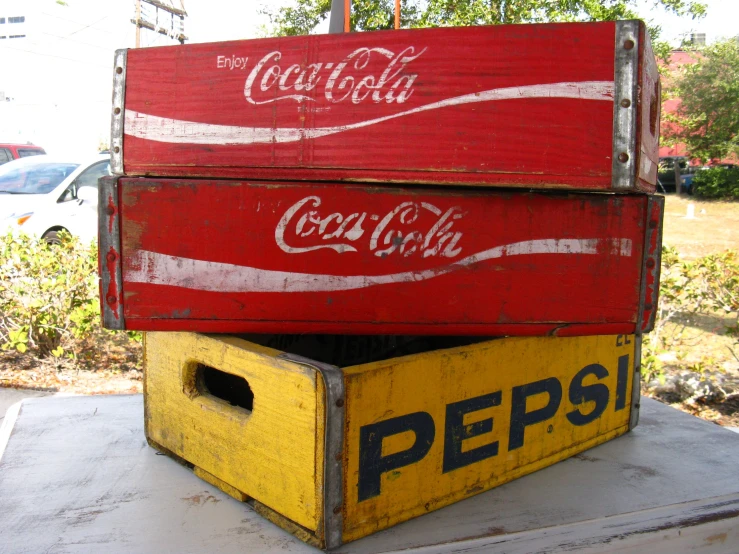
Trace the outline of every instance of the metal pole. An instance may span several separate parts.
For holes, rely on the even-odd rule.
[[[141,20],[141,0],[136,0],[136,32],[135,47],[140,49]]]
[[[336,33],[340,33],[344,31],[344,0],[332,0],[329,24],[329,33],[333,34]]]
[[[350,32],[351,30],[350,16],[351,10],[351,0],[344,0],[344,32]]]
[[[394,27],[396,30],[400,28],[400,17],[401,5],[400,0],[395,0],[395,23]]]

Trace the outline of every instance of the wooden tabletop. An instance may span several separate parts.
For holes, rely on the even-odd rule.
[[[356,553],[407,551],[483,553],[580,552],[716,552],[737,553],[739,545],[739,435],[648,399],[642,399],[641,423],[633,432],[568,460],[475,497],[341,547],[339,552]],[[129,553],[255,553],[316,551],[257,515],[254,511],[194,476],[193,472],[150,448],[144,438],[142,396],[53,397],[29,399],[9,410],[0,429],[0,552],[61,554],[84,552]]]

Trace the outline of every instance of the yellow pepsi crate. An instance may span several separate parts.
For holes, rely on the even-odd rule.
[[[241,501],[249,502],[260,513],[305,541],[322,548],[332,548],[479,493],[552,464],[627,432],[637,422],[639,391],[639,337],[630,336],[549,337],[497,339],[399,356],[393,353],[415,351],[407,348],[385,348],[385,359],[341,367],[320,360],[342,361],[334,350],[312,359],[238,338],[187,333],[147,333],[145,341],[145,413],[147,438],[152,446],[193,467],[197,475]],[[304,337],[290,349],[318,354],[323,350]]]

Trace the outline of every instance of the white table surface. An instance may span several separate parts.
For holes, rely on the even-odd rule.
[[[526,553],[537,552],[631,552],[636,553],[739,552],[739,435],[648,399],[642,399],[641,423],[633,432],[575,457],[485,493],[339,548],[339,553],[395,552]],[[0,435],[0,553],[23,553],[275,553],[316,551],[267,521],[250,509],[194,476],[193,472],[151,449],[144,439],[142,396],[55,397],[28,399],[8,411]]]

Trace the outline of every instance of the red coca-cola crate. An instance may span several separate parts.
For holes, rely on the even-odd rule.
[[[647,195],[497,191],[447,187],[433,188],[325,184],[111,177],[100,180],[100,245],[104,323],[107,328],[122,329],[249,333],[303,333],[449,335],[545,335],[629,334],[651,329],[657,295],[663,198]]]
[[[161,176],[482,185],[654,192],[657,173],[659,116],[659,76],[644,24],[638,21],[450,28],[292,37],[117,51],[112,124],[113,172],[133,176]]]

